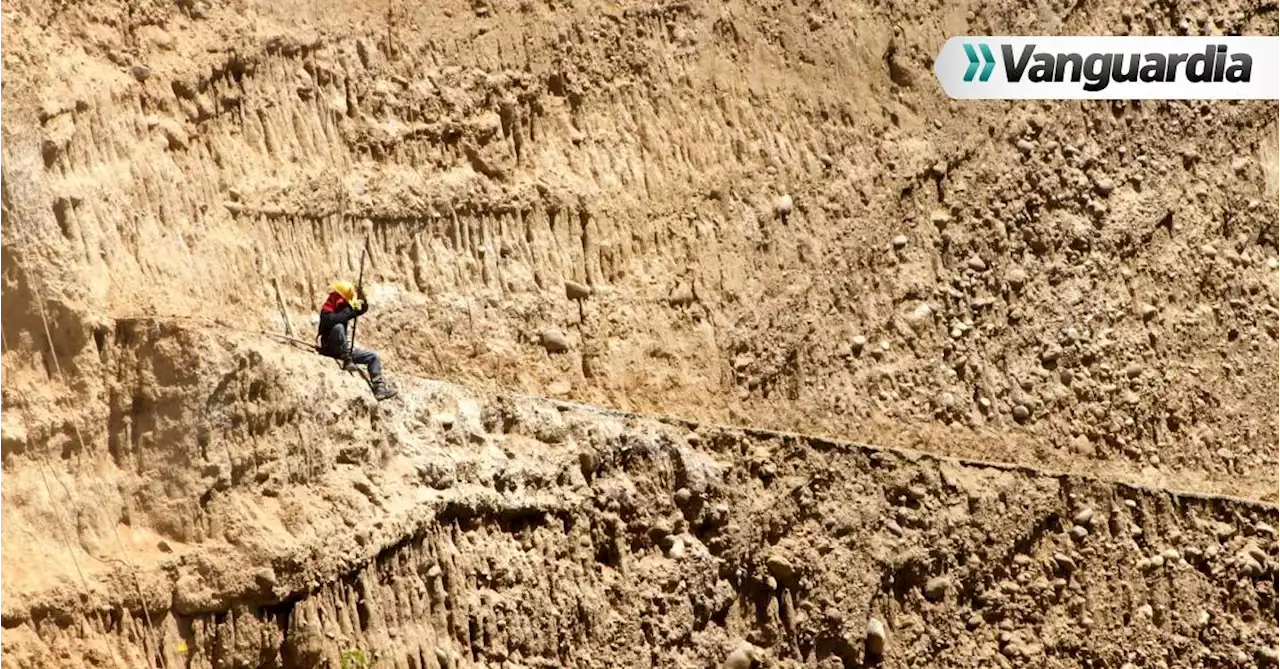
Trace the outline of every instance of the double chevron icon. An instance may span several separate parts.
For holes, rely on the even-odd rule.
[[[988,46],[984,43],[979,43],[978,48],[981,52],[982,57],[981,61],[972,44],[965,43],[963,47],[969,63],[963,78],[963,82],[971,82],[981,63],[983,69],[977,79],[981,82],[987,82],[996,64],[994,56]]]

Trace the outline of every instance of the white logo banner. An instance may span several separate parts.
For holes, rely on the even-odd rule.
[[[946,42],[935,60],[934,72],[946,93],[954,99],[1280,99],[1280,38],[1264,36],[1230,37],[1141,37],[1119,36],[983,37],[953,37]]]

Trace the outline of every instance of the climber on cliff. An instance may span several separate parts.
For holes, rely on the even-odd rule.
[[[320,354],[343,361],[345,370],[357,371],[356,365],[366,365],[375,397],[379,401],[395,397],[396,391],[388,387],[383,379],[380,359],[375,352],[349,346],[346,328],[346,323],[366,313],[369,307],[362,294],[358,294],[357,288],[350,281],[338,281],[333,284],[331,291],[320,312],[316,349]]]

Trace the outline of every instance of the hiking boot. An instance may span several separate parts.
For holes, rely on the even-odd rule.
[[[359,366],[351,360],[346,360],[343,365],[343,371],[350,372],[359,372],[360,370]]]
[[[389,399],[397,395],[397,391],[389,387],[383,381],[378,381],[373,384],[373,391],[375,399],[379,401]]]

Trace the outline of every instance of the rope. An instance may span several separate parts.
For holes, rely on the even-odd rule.
[[[162,668],[168,669],[168,662],[164,652],[154,641],[155,628],[150,616],[145,596],[142,589],[137,567],[132,561],[128,550],[120,537],[117,527],[113,526],[113,533],[125,562],[128,565],[139,600],[146,626],[146,643],[159,655]],[[44,305],[44,293],[42,285],[33,285],[37,290],[37,303],[49,351],[59,383],[67,385],[56,353]],[[77,421],[73,420],[72,426],[82,453],[87,452],[87,447]],[[79,572],[78,560],[75,566]],[[87,581],[84,586],[88,592]]]
[[[48,480],[47,470],[52,468],[47,463],[48,454],[42,450],[36,452],[41,478],[55,515],[59,528],[59,532],[87,596],[90,591],[90,587],[75,555],[75,551],[71,543],[68,525],[63,516],[63,512],[58,504]],[[19,395],[24,424],[31,425],[29,411],[30,403],[29,398],[24,391],[19,389],[15,391]],[[7,340],[0,331],[0,341],[3,341],[3,346],[8,349]],[[64,491],[68,490],[63,484]]]

